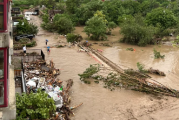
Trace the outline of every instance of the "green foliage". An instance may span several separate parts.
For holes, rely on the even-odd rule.
[[[56,4],[56,1],[54,0],[41,0],[40,3],[41,5],[45,5],[48,9],[53,9]]]
[[[34,6],[40,5],[40,4],[42,0],[13,0],[13,7],[20,7],[21,11],[25,10],[23,9],[28,9],[33,7]]]
[[[117,25],[113,22],[108,22],[107,27],[108,29],[107,34],[111,35],[112,28],[113,29],[117,27]]]
[[[115,73],[111,73],[113,72],[109,73],[105,81],[104,78],[102,78],[104,83],[105,83],[104,89],[105,88],[107,88],[111,90],[111,91],[115,90],[115,87],[121,87],[121,85],[120,80],[121,82],[119,75]]]
[[[99,71],[99,65],[90,65],[90,67],[86,69],[83,73],[84,74],[77,74],[80,76],[80,80],[85,82],[86,80],[87,79],[91,77],[93,77],[91,76]],[[86,82],[89,83],[91,82]]]
[[[69,42],[73,43],[75,41],[76,37],[76,35],[72,33],[68,33],[67,36],[67,42]]]
[[[159,51],[158,53],[158,51],[154,49],[153,51],[154,53],[154,57],[155,59],[162,58],[162,60],[165,56],[166,55],[161,55]]]
[[[76,18],[78,18],[78,22],[76,23],[79,23],[81,25],[85,25],[85,24],[88,20],[89,19],[93,17],[97,10],[102,11],[103,11],[103,14],[106,14],[106,7],[104,6],[104,2],[103,2],[100,0],[93,0],[91,1],[86,4],[81,5],[78,9],[77,7],[75,14]]]
[[[148,12],[149,12],[153,11],[151,10],[157,8],[160,6],[160,2],[159,4],[156,0],[146,0],[142,2],[143,3],[139,5],[140,13],[144,16],[146,16]]]
[[[77,35],[72,33],[68,33],[67,36],[67,42],[75,43],[74,42],[76,41],[77,42],[81,40],[81,36],[79,34]]]
[[[30,23],[26,20],[20,20],[17,26],[16,27],[16,31],[14,31],[18,34],[16,35],[27,34],[37,34],[38,32],[38,27],[35,25],[31,23]]]
[[[101,40],[106,39],[106,35],[105,35],[107,28],[106,24],[103,19],[104,18],[97,16],[95,16],[93,17],[86,22],[86,26],[84,28],[84,33],[85,31],[89,38],[91,39],[96,40],[103,39]]]
[[[68,12],[74,14],[77,8],[80,6],[81,0],[67,0],[66,3],[66,8]]]
[[[57,13],[54,18],[54,22],[53,20],[55,26],[55,30],[56,29],[58,33],[66,34],[72,32],[74,29],[72,21],[68,18],[66,17],[59,17],[59,18],[57,21],[56,18],[58,15]]]
[[[47,13],[45,13],[42,17],[43,22],[45,23],[49,23],[49,14]]]
[[[162,29],[161,27],[157,27],[155,36],[159,38],[165,37],[166,36],[170,36],[168,35],[174,31],[170,29]]]
[[[18,93],[16,96],[16,106],[17,112],[16,110],[17,119],[21,120],[27,118],[27,117],[31,119],[49,119],[52,115],[55,112],[56,108],[54,101],[52,98],[48,98],[48,94],[47,94],[39,89],[38,89],[37,93],[34,94],[34,93],[27,94],[23,93],[21,97]]]
[[[131,0],[124,0],[126,1],[118,0],[113,0],[111,1],[105,2],[105,5],[107,9],[107,11],[106,9],[109,20],[107,21],[113,21],[117,24],[119,23],[118,21],[118,17],[124,15],[132,15],[132,16],[137,13],[139,12],[139,8],[138,6],[140,5],[139,2]]]
[[[175,26],[177,24],[177,20],[173,13],[171,13],[173,12],[167,9],[162,8],[158,8],[153,10],[151,11],[153,12],[148,13],[146,17],[146,22],[148,25],[152,25],[156,27],[158,24],[162,27],[161,28],[165,29]]]
[[[178,7],[179,5],[179,1],[178,0],[176,1],[171,3],[169,8],[171,8],[169,9],[173,11],[172,12],[176,15],[174,16],[179,16],[179,7]]]
[[[18,42],[22,44],[25,44],[31,40],[28,38],[23,38],[18,41]]]
[[[103,11],[101,11],[97,10],[95,14],[94,15],[94,16],[101,17],[102,18],[104,23],[107,24],[108,22],[106,19],[104,13],[103,15]]]
[[[143,68],[146,67],[142,64],[138,62],[137,63],[137,67],[139,71],[143,73],[148,72]]]
[[[59,2],[57,3],[56,4],[56,9],[61,10],[62,13],[66,11],[66,4],[64,3]]]
[[[118,17],[118,25],[122,25],[127,19],[127,21],[132,20],[134,19],[132,15],[124,15],[126,14],[123,15]]]
[[[123,42],[124,42],[132,44],[136,44],[140,46],[145,46],[150,43],[151,43],[151,42],[153,38],[153,36],[155,32],[155,28],[151,26],[146,26],[143,19],[140,15],[136,15],[134,20],[132,19],[128,20],[127,19],[121,27],[121,31],[120,31],[124,36],[122,40],[120,41]]]
[[[55,15],[52,23],[50,22],[49,21],[49,15],[47,14],[45,14],[42,16],[43,22],[41,25],[42,28],[47,30],[51,32],[57,32],[61,34],[66,34],[72,32],[74,29],[73,24],[71,20],[69,15],[65,14],[57,14]]]
[[[36,41],[32,40],[34,41],[30,41],[32,42],[26,44],[26,47],[34,47],[36,45]]]
[[[178,43],[179,45],[179,35],[177,35],[176,40],[172,41],[172,46],[175,47],[179,47]]]

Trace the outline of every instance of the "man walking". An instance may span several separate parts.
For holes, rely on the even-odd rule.
[[[48,42],[48,41],[46,38],[46,46]]]
[[[24,57],[26,54],[26,48],[25,44],[23,48],[24,53]]]

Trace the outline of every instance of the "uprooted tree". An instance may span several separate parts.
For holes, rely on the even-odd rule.
[[[91,65],[90,66],[90,67],[86,69],[86,70],[83,74],[79,74],[80,78],[80,80],[84,81],[84,82],[89,84],[90,82],[90,81],[86,79],[90,78],[94,78],[96,83],[99,83],[99,80],[104,82],[105,85],[104,86],[105,88],[109,88],[111,91],[115,89],[115,87],[117,87],[134,90],[137,91],[148,93],[156,95],[163,95],[175,97],[179,98],[179,91],[168,87],[152,79],[150,79],[151,77],[145,74],[139,72],[132,69],[125,69],[119,72],[111,72],[105,77],[101,76],[103,75],[98,74],[99,70],[101,70],[101,68]],[[155,70],[150,68],[148,71],[150,72],[148,73],[154,73],[158,74],[162,76],[164,76],[166,75],[162,72],[158,70]]]

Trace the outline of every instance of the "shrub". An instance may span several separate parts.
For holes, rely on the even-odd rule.
[[[17,119],[24,119],[28,117],[31,119],[49,119],[55,111],[56,109],[56,105],[55,107],[54,100],[52,98],[48,98],[48,94],[47,94],[39,89],[38,89],[37,93],[34,94],[34,93],[27,94],[23,93],[21,97],[18,93],[16,96],[16,104],[17,112],[16,110]]]
[[[36,45],[36,41],[32,41],[31,43],[27,43],[26,46],[27,47],[34,47]]]
[[[74,29],[73,24],[71,20],[68,16],[64,15],[56,14],[53,21],[54,27],[54,28],[58,33],[65,34],[72,32]]]
[[[144,68],[145,66],[142,64],[138,62],[137,63],[137,67],[139,71],[144,73],[147,72]]]
[[[154,57],[155,59],[162,58],[162,60],[165,56],[166,55],[161,55],[159,51],[158,53],[158,51],[154,49],[153,51],[154,53]]]
[[[177,20],[173,13],[169,9],[161,8],[156,8],[158,9],[154,9],[149,13],[147,14],[146,19],[147,24],[150,25],[157,26],[157,24],[161,24],[159,25],[164,29],[166,29],[174,26],[177,25]]]
[[[113,29],[117,27],[117,25],[113,22],[108,22],[107,26],[108,28],[107,34],[110,35],[111,35],[112,28]]]
[[[79,35],[80,34],[76,35],[72,33],[68,33],[67,36],[67,42],[71,42],[72,43],[76,41],[76,42],[80,42],[82,39],[83,38]]]
[[[132,19],[126,20],[122,26],[121,27],[121,31],[120,31],[124,36],[122,40],[122,42],[124,42],[132,44],[136,44],[140,46],[145,46],[150,43],[151,43],[151,42],[153,38],[153,36],[155,32],[155,28],[151,26],[146,26],[143,19],[140,15],[136,15],[134,20]]]

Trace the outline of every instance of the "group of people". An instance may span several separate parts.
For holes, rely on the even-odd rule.
[[[23,47],[24,57],[26,54],[26,45],[24,45]],[[50,52],[50,46],[47,46],[47,52],[51,53]],[[46,46],[48,42],[48,41],[46,38]]]
[[[47,52],[50,53],[50,46],[47,46],[48,42],[49,42],[47,38],[45,41],[47,48]],[[23,48],[24,53],[24,57],[26,54],[26,44]],[[85,52],[85,50],[81,49],[79,49],[78,52]],[[89,45],[88,41],[85,42],[87,46]],[[71,43],[69,41],[69,47],[71,47]],[[99,52],[102,52],[102,50],[98,49]]]

